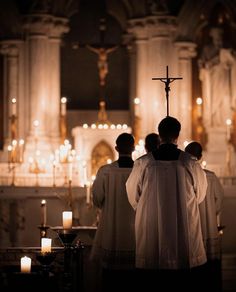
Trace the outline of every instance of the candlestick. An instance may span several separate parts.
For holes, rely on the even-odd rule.
[[[41,203],[41,225],[44,226],[46,225],[46,200],[42,200]]]
[[[21,272],[24,273],[30,273],[31,271],[31,258],[30,258],[26,256],[25,256],[21,258]]]
[[[16,110],[17,112],[16,105],[16,98],[12,98],[11,100],[12,104],[12,115],[16,115]]]
[[[73,159],[71,155],[68,157],[68,177],[69,181],[72,181],[72,172],[73,174],[72,161]]]
[[[51,252],[51,247],[52,239],[48,238],[41,238],[41,253],[46,253]]]
[[[71,229],[72,227],[72,212],[70,211],[65,211],[61,214],[63,214],[63,228],[66,229]]]

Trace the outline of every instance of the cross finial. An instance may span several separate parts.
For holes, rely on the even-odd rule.
[[[152,80],[159,80],[164,83],[165,83],[166,100],[167,102],[167,116],[169,116],[169,99],[170,83],[171,83],[176,80],[182,79],[184,78],[176,77],[178,78],[169,77],[168,72],[168,66],[166,66],[166,77],[164,78],[152,78]]]

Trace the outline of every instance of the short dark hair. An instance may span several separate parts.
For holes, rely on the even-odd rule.
[[[157,149],[159,147],[160,143],[160,139],[158,134],[156,133],[152,133],[148,134],[145,138],[145,147],[147,152],[150,152]]]
[[[119,135],[116,140],[117,151],[122,154],[131,154],[134,149],[134,145],[135,141],[133,135],[132,135],[128,133],[123,133]]]
[[[194,141],[194,142],[189,143],[185,148],[185,152],[187,152],[193,156],[194,156],[199,160],[201,159],[202,155],[202,147],[200,143]]]
[[[175,139],[178,138],[180,130],[181,130],[181,125],[179,121],[175,118],[170,116],[168,116],[162,120],[159,124],[158,126],[158,130],[161,140],[167,142],[172,142],[174,138]]]

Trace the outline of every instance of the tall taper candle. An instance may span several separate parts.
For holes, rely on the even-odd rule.
[[[41,203],[41,224],[42,226],[46,226],[46,200],[42,200]]]

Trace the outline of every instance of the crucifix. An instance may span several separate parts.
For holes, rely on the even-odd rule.
[[[167,102],[167,116],[169,116],[169,99],[170,83],[171,83],[176,80],[182,79],[184,79],[179,77],[175,78],[169,77],[168,72],[168,66],[166,66],[166,77],[164,78],[152,78],[152,80],[159,80],[164,83],[165,83],[166,100]]]

